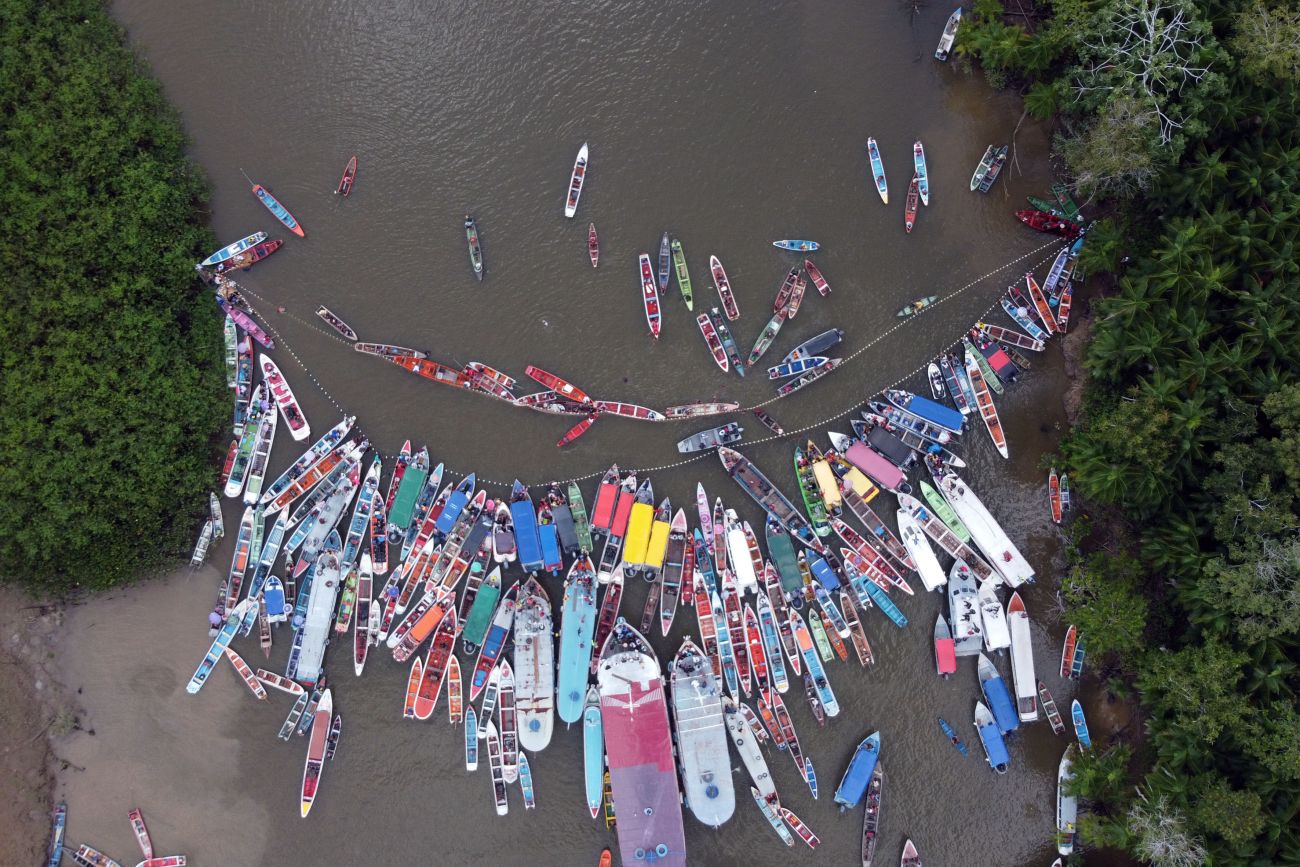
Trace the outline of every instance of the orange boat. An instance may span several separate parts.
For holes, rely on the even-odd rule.
[[[254,672],[236,652],[227,647],[224,652],[227,658],[255,697],[264,701],[268,698],[265,688]]]
[[[481,363],[471,361],[466,364],[463,371],[470,379],[470,384],[474,388],[502,399],[514,402],[515,396],[512,392],[515,383],[514,379],[503,373]]]
[[[404,705],[403,719],[414,719],[417,696],[423,673],[423,661],[417,656],[413,661],[409,676]]]
[[[1048,478],[1049,494],[1049,500],[1053,522],[1060,525],[1062,518],[1062,506],[1060,482],[1055,467],[1052,467]]]
[[[593,412],[584,419],[567,431],[556,443],[557,448],[562,448],[571,443],[583,435],[591,426],[598,417],[599,412]]]
[[[591,403],[591,399],[586,393],[567,381],[551,373],[533,365],[528,365],[525,372],[528,376],[563,398],[585,404]]]
[[[239,443],[239,438],[234,438],[230,443],[224,463],[220,478],[220,486],[224,486],[229,477],[237,454]]]
[[[453,594],[437,591],[433,591],[438,594],[434,601],[425,607],[418,605],[411,612],[416,616],[403,635],[401,631],[405,623],[401,624],[394,630],[394,634],[402,636],[392,647],[394,660],[402,663],[413,654],[423,642],[442,622],[447,615],[455,611],[455,599]]]
[[[1060,668],[1061,678],[1066,679],[1070,678],[1074,655],[1077,643],[1077,630],[1076,626],[1072,624],[1068,628],[1064,641]]]
[[[1036,311],[1046,330],[1049,335],[1058,332],[1056,317],[1040,287],[1032,273],[1026,272],[1025,279],[1029,296],[1034,304]]]
[[[442,384],[460,388],[469,388],[473,385],[470,376],[463,372],[439,363],[423,358],[406,355],[396,355],[392,356],[384,356],[387,360],[404,368],[410,372],[421,376],[432,381]]]
[[[825,297],[829,295],[831,290],[829,285],[817,266],[809,260],[804,260],[804,268],[815,287],[821,296]]]
[[[601,853],[598,863],[598,867],[611,867],[612,863],[612,854],[610,849],[606,848]]]

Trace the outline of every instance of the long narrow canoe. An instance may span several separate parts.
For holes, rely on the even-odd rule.
[[[720,261],[716,255],[710,255],[710,267],[713,280],[723,306],[727,320],[734,321],[739,318],[740,314],[728,277]]]
[[[216,302],[231,319],[250,336],[266,349],[274,348],[274,342],[250,314],[238,307],[228,302],[223,298],[217,295]]]
[[[978,408],[990,436],[1001,455],[1005,458],[1009,458],[1006,437],[996,408],[983,375],[973,354],[968,349],[965,354],[966,373],[974,390]]]
[[[525,370],[526,375],[563,397],[584,404],[591,404],[591,398],[583,391],[568,381],[554,374],[533,365],[528,365]]]
[[[267,237],[266,233],[259,231],[216,251],[199,263],[199,267],[209,267],[225,261],[264,241]]]
[[[746,367],[752,367],[765,353],[777,336],[787,317],[784,309],[776,311],[759,336],[746,362]]]
[[[357,171],[357,158],[354,154],[348,162],[342,175],[339,183],[335,191],[335,195],[340,194],[345,198],[349,196],[354,184]]]
[[[672,239],[671,244],[672,259],[679,289],[688,310],[693,311],[693,293],[692,286],[682,244],[679,239]]]
[[[273,215],[287,228],[300,237],[306,237],[303,229],[295,218],[266,188],[259,184],[253,184],[252,192]]]
[[[350,341],[357,341],[357,336],[354,330],[344,321],[325,306],[321,304],[316,311],[316,315],[338,333],[346,339]]]
[[[707,313],[702,313],[697,316],[697,325],[715,362],[724,373],[729,370],[729,359],[710,317]]]
[[[589,257],[594,268],[598,267],[599,257],[599,240],[594,222],[589,223],[588,240],[588,249]]]
[[[923,205],[928,206],[929,200],[928,172],[922,143],[918,140],[914,144],[914,162],[915,174],[921,201]]]
[[[867,140],[867,151],[870,163],[874,183],[883,203],[888,204],[888,186],[882,159],[875,139],[872,137]]]
[[[830,358],[819,366],[782,386],[776,391],[779,395],[784,396],[799,390],[828,374],[843,363],[843,358]]]
[[[805,259],[803,264],[806,271],[814,286],[820,295],[824,297],[830,295],[831,288],[817,266],[810,259]]]
[[[476,222],[472,215],[466,214],[464,221],[464,226],[466,234],[469,256],[472,268],[478,280],[482,281],[484,272],[482,249]]]
[[[918,180],[915,176],[910,183],[906,200],[905,215],[905,229],[907,233],[911,232],[915,225],[918,211],[919,195],[919,185]]]
[[[305,440],[310,434],[310,427],[293,392],[274,361],[264,354],[261,358],[261,369],[265,380],[284,420],[289,427],[292,438],[297,441]]]
[[[973,192],[979,189],[991,169],[996,153],[996,149],[994,145],[988,145],[986,150],[972,176],[969,189]]]
[[[642,253],[639,257],[639,267],[642,290],[642,298],[647,324],[653,337],[658,340],[661,329],[661,321],[660,302],[650,258],[648,254]],[[668,237],[665,233],[665,244]]]

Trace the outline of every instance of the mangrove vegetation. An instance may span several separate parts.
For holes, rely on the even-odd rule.
[[[46,592],[113,586],[160,567],[191,545],[197,516],[219,464],[217,437],[227,412],[219,320],[192,267],[214,244],[205,226],[205,184],[185,155],[181,124],[99,0],[0,0],[0,254],[4,303],[0,305],[3,365],[0,414],[0,578]]]
[[[1123,732],[1081,764],[1078,783],[1092,810],[1081,825],[1085,844],[1120,847],[1155,865],[1295,863],[1300,851],[1300,669],[1300,190],[1300,16],[1294,3],[1249,0],[1054,0],[1043,20],[1022,16],[1020,5],[978,0],[957,47],[1000,84],[1021,88],[1028,113],[1056,121],[1055,152],[1086,213],[1105,216],[1091,232],[1082,260],[1102,289],[1092,302],[1086,390],[1079,422],[1061,446],[1063,462],[1097,520],[1075,528],[1078,549],[1062,582],[1068,617],[1080,624],[1113,697],[1137,699],[1146,729]]]

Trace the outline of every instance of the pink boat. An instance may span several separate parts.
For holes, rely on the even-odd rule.
[[[278,406],[284,420],[289,426],[292,438],[296,441],[305,440],[310,434],[310,427],[290,387],[275,362],[264,354],[261,358],[261,367],[265,381]]]
[[[906,477],[900,469],[861,442],[855,442],[844,452],[844,457],[859,469],[883,487],[895,492],[909,493],[910,487],[906,481]]]

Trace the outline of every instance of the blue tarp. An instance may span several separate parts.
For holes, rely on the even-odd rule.
[[[525,572],[535,572],[543,567],[544,563],[539,535],[531,500],[524,500],[511,503],[510,508],[514,525],[519,561]]]
[[[1004,680],[999,676],[990,680],[981,681],[981,687],[999,728],[1002,733],[1006,733],[1016,730],[1019,726],[1019,719]]]

